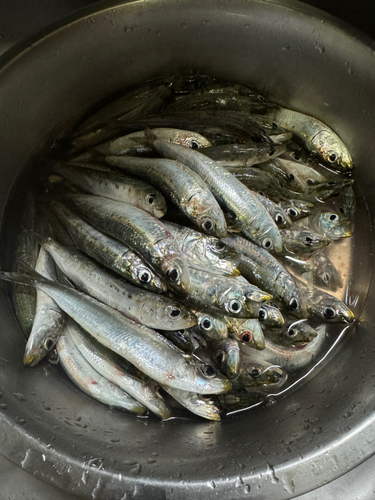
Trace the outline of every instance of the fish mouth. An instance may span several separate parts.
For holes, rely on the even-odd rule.
[[[31,351],[31,352],[25,354],[23,358],[23,363],[26,367],[27,366],[33,367],[37,365],[39,360],[38,354]]]

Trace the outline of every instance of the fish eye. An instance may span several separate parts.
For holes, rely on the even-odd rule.
[[[269,156],[273,156],[275,153],[275,149],[271,148],[268,154]]]
[[[251,342],[252,338],[252,334],[248,331],[246,331],[242,333],[240,337],[240,340],[245,343]]]
[[[213,366],[209,365],[205,365],[203,369],[203,371],[204,375],[211,378],[215,376],[216,376],[216,371]]]
[[[201,328],[207,331],[211,329],[213,327],[213,323],[211,319],[207,318],[203,318],[203,319],[200,324]]]
[[[330,162],[334,163],[336,161],[337,157],[335,153],[331,153],[328,158]]]
[[[260,375],[260,370],[256,368],[253,368],[251,372],[250,371],[250,376],[254,378],[258,378]]]
[[[150,194],[146,196],[146,198],[147,202],[151,205],[154,204],[155,200],[155,198],[156,198],[154,194]]]
[[[51,338],[47,338],[44,344],[45,347],[47,351],[50,351],[53,347],[55,343],[53,339]]]
[[[225,353],[222,351],[220,351],[216,356],[216,362],[217,360],[218,364],[222,364],[223,362],[225,357]]]
[[[225,250],[225,245],[222,241],[215,239],[212,244],[214,250],[218,252],[221,252]]]
[[[338,217],[336,214],[332,214],[329,216],[329,220],[331,221],[335,221],[339,218]]]
[[[289,337],[291,337],[295,336],[297,332],[292,328],[288,330],[287,333]]]
[[[297,152],[296,152],[292,155],[293,157],[296,161],[297,161],[301,159],[301,154]]]
[[[145,270],[143,270],[139,277],[140,282],[145,283],[149,283],[151,280],[151,273],[149,271]]]
[[[289,179],[293,181],[294,179],[295,181],[295,176],[293,174],[289,174],[288,177]]]
[[[258,317],[259,321],[264,321],[266,320],[268,315],[266,310],[264,308],[260,308],[258,313]]]
[[[312,245],[314,240],[310,237],[308,236],[304,238],[305,243],[308,245]]]
[[[168,316],[171,318],[176,318],[180,317],[181,313],[181,309],[177,307],[171,306],[167,306],[167,308]]]
[[[311,179],[307,179],[307,184],[311,186],[312,185],[314,185],[314,181]]]
[[[174,268],[172,268],[167,271],[167,276],[170,281],[175,282],[179,279],[179,271],[176,269]]]
[[[233,313],[235,314],[240,312],[242,308],[242,305],[239,300],[234,299],[230,301],[228,306],[229,312]]]
[[[345,214],[345,211],[341,206],[340,209],[339,209],[342,214]]]
[[[324,272],[322,276],[322,278],[325,283],[329,283],[330,279],[330,276],[328,272]]]
[[[297,299],[294,297],[290,300],[289,305],[289,310],[291,311],[295,311],[299,307],[299,303]]]
[[[212,230],[214,226],[212,220],[208,218],[207,218],[203,220],[201,225],[204,230],[206,231],[210,231]]]
[[[275,222],[279,224],[281,224],[285,222],[283,216],[281,214],[277,214],[275,218]]]
[[[194,149],[198,149],[199,147],[198,143],[195,141],[191,141],[191,148]]]
[[[292,217],[297,217],[298,213],[296,209],[292,208],[289,208],[287,211],[288,215],[290,215]]]
[[[336,316],[336,312],[334,308],[332,307],[326,307],[323,312],[324,317],[328,320],[332,319]]]
[[[273,244],[272,246],[272,240],[268,238],[267,238],[263,240],[262,244],[263,248],[268,249],[268,250],[272,248]]]

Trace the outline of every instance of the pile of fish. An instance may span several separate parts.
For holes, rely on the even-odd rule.
[[[204,75],[186,76],[150,83],[129,90],[85,118],[74,132],[51,150],[40,188],[27,194],[19,233],[13,272],[0,272],[0,278],[11,282],[16,315],[28,338],[23,363],[32,367],[56,349],[61,367],[79,388],[102,403],[141,415],[151,412],[164,420],[179,413],[180,405],[203,418],[218,420],[220,415],[245,406],[286,383],[288,373],[310,363],[321,347],[324,334],[318,333],[321,323],[353,323],[355,314],[332,293],[342,286],[340,274],[324,251],[330,243],[353,235],[355,204],[350,153],[336,134],[318,119],[276,105],[246,85],[223,83]],[[329,204],[333,198],[338,211]]]

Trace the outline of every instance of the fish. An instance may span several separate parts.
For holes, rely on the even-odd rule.
[[[292,131],[298,141],[301,141],[304,146],[321,160],[328,165],[343,172],[351,171],[353,167],[353,162],[350,154],[346,146],[337,134],[329,127],[321,121],[314,117],[286,108],[280,107],[271,111],[268,118],[287,130]]]
[[[258,319],[263,326],[267,328],[281,328],[285,323],[284,317],[278,307],[276,307],[270,304],[261,304],[258,310]]]
[[[314,231],[314,230],[304,226],[300,226],[295,223],[289,228],[280,230],[283,241],[283,255],[306,253],[310,253],[325,247],[330,244],[330,239],[319,232]]]
[[[191,412],[204,418],[210,420],[216,421],[220,420],[220,414],[219,410],[215,405],[211,398],[201,395],[196,393],[178,390],[164,385],[163,389],[179,403],[186,408]]]
[[[210,347],[211,351],[219,369],[224,375],[230,379],[234,378],[238,375],[240,368],[240,354],[239,345],[238,341],[232,338],[228,337],[227,339],[220,341],[211,342]]]
[[[127,173],[146,180],[151,184],[161,190],[169,200],[181,210],[189,219],[192,223],[206,233],[211,234],[220,238],[226,236],[227,232],[225,217],[218,203],[206,184],[199,175],[188,167],[176,161],[162,158],[142,158],[126,156],[105,156],[106,163]]]
[[[206,272],[200,271],[190,268],[190,289],[186,297],[186,302],[191,304],[197,308],[205,308],[213,312],[240,317],[257,317],[260,304],[265,300],[271,299],[270,295],[245,281],[245,283],[237,278],[216,275]]]
[[[57,161],[54,167],[55,171],[88,193],[133,205],[149,213],[157,218],[162,218],[168,210],[164,196],[155,187],[144,181],[115,172],[108,172],[95,169]]]
[[[109,273],[79,251],[60,245],[49,237],[43,245],[43,249],[51,255],[56,264],[74,285],[81,291],[117,310],[137,322],[154,329],[163,330],[177,330],[191,327],[197,323],[196,317],[186,307],[175,300],[131,285],[122,279]]]
[[[136,156],[139,152],[142,156],[156,152],[151,146],[144,131],[138,131],[118,138],[112,141],[100,145],[94,148],[94,153],[100,153],[103,157],[112,155],[119,156],[125,155]],[[183,130],[172,128],[155,128],[149,131],[159,139],[178,144],[194,149],[211,147],[211,142],[201,135],[195,132],[188,130]]]
[[[356,210],[356,198],[355,193],[352,186],[348,186],[343,189],[341,193],[339,210],[341,214],[342,214],[350,220],[354,221]]]
[[[117,386],[141,404],[146,407],[155,414],[163,419],[169,418],[171,414],[160,393],[158,385],[153,381],[143,376],[139,378],[128,373],[121,364],[121,357],[117,361],[115,356],[111,351],[107,350],[92,338],[76,323],[69,318],[67,325],[70,337],[86,361],[102,376]]]
[[[297,224],[310,228],[318,233],[319,233],[330,240],[334,241],[342,238],[346,238],[352,236],[354,229],[354,222],[342,215],[329,210],[321,210],[298,222]]]
[[[311,274],[313,282],[316,286],[326,288],[332,291],[336,291],[343,286],[342,279],[339,272],[329,258],[321,252],[317,252],[306,260],[305,261],[302,257],[298,258],[291,256],[286,256],[285,258],[287,263],[293,268],[298,270],[302,273],[307,273],[307,279],[309,280]]]
[[[185,354],[160,334],[153,330],[137,323],[110,307],[83,293],[46,279],[30,269],[27,274],[0,272],[0,278],[7,281],[16,282],[35,287],[47,294],[57,303],[59,307],[85,330],[103,345],[123,357],[137,368],[157,382],[181,389],[202,394],[211,394],[224,392],[230,389],[231,383],[226,379],[220,376],[212,366],[202,362],[192,356]]]
[[[53,299],[38,290],[36,294],[36,311],[34,321],[25,349],[23,361],[25,366],[36,366],[48,353],[55,345],[65,326],[65,316],[62,310],[58,306]],[[46,278],[53,280],[57,279],[54,261],[45,249],[41,247],[35,267],[36,271]]]
[[[325,176],[313,168],[307,165],[294,161],[283,158],[277,158],[277,166],[285,175],[290,181],[295,181],[301,186],[305,189],[312,186],[327,182],[329,179]]]
[[[61,202],[52,201],[51,206],[53,211],[66,228],[77,247],[95,260],[118,274],[135,285],[157,293],[163,293],[167,292],[167,287],[165,281],[160,278],[151,267],[128,247],[122,243],[102,233],[79,217]]]
[[[280,201],[280,205],[286,212],[293,222],[294,221],[306,217],[311,213],[311,211],[314,207],[313,203],[306,202],[302,200],[291,199],[289,200],[284,200]]]
[[[283,188],[291,191],[297,193],[303,194],[308,187],[308,185],[304,178],[300,175],[298,176],[293,173],[297,169],[288,169],[285,167],[287,160],[282,160],[278,158],[273,159],[257,165],[256,168],[265,171],[269,173],[276,178]]]
[[[223,240],[205,235],[188,227],[183,226],[167,221],[163,221],[166,228],[170,231],[178,245],[180,250],[188,260],[190,266],[198,270],[206,270],[214,274],[233,276],[238,276],[239,272],[237,268],[240,259],[240,255],[224,244]]]
[[[57,343],[57,350],[60,364],[73,383],[89,396],[111,407],[135,413],[142,416],[146,411],[146,407],[141,404],[130,396],[116,385],[97,372],[86,360],[72,340],[68,323]]]
[[[245,235],[264,248],[278,252],[282,250],[282,243],[279,230],[269,214],[257,197],[225,169],[217,165],[200,152],[174,144],[167,143],[155,139],[153,143],[160,154],[182,162],[194,170],[197,174],[201,176],[208,186],[225,212],[229,212],[233,213],[241,227],[242,231]]]
[[[225,320],[227,324],[230,335],[238,341],[241,342],[246,343],[250,346],[256,349],[261,350],[265,347],[263,331],[259,322],[257,319],[246,319],[234,318],[229,316],[225,316]]]
[[[249,142],[239,144],[237,143],[205,147],[201,152],[216,162],[216,164],[226,167],[249,167],[277,157],[286,151],[287,146],[283,144],[272,144],[267,142],[259,143],[252,141],[247,141]]]
[[[261,387],[265,385],[270,386],[273,388],[278,388],[284,385],[288,378],[288,374],[284,369],[277,365],[275,365],[266,361],[258,361],[247,356],[243,356],[241,359],[241,370],[238,378],[233,383],[234,388],[245,387]]]
[[[286,346],[303,344],[307,342],[311,342],[317,335],[317,332],[308,324],[306,320],[301,320],[297,321],[294,321],[286,325],[286,327],[281,330],[271,329],[265,329],[264,335],[273,342],[279,345]]]
[[[257,193],[256,194],[259,200],[267,210],[279,228],[284,228],[292,226],[292,221],[287,212],[283,209],[281,205],[277,204],[271,200]]]
[[[285,370],[292,371],[306,367],[320,354],[325,338],[325,325],[319,325],[316,330],[318,335],[312,341],[305,344],[286,347],[278,345],[266,338],[265,341],[266,346],[264,350],[260,351],[255,351],[244,344],[240,345],[242,359],[247,363],[248,360],[244,358],[250,356],[250,361],[259,363],[266,362],[276,365]],[[254,352],[256,353],[254,357]]]
[[[238,267],[242,275],[252,283],[269,292],[275,298],[282,301],[283,305],[287,310],[291,311],[300,309],[302,300],[300,291],[292,276],[273,255],[242,237],[233,235],[222,240],[228,247],[232,248],[241,254],[241,259]]]
[[[77,212],[98,229],[127,245],[150,265],[170,286],[178,292],[185,294],[189,288],[189,270],[184,257],[179,250],[171,234],[158,219],[138,208],[127,204],[91,195],[67,195],[66,198],[68,202]]]
[[[228,330],[227,325],[223,316],[214,312],[194,309],[192,311],[197,318],[197,325],[191,328],[196,332],[200,333],[204,337],[206,341],[215,340],[222,340],[228,337]]]

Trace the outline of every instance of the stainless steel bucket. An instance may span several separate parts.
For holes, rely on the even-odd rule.
[[[44,364],[31,370],[22,366],[24,340],[11,308],[5,285],[1,285],[0,316],[0,453],[23,469],[60,488],[87,498],[114,499],[202,499],[219,498],[286,499],[311,490],[343,474],[373,454],[375,450],[375,393],[374,284],[370,283],[373,264],[371,221],[375,207],[375,174],[373,169],[375,125],[375,44],[330,17],[292,0],[276,1],[246,0],[149,0],[125,3],[104,2],[63,24],[2,56],[0,72],[0,163],[1,167],[0,212],[2,217],[10,190],[20,170],[54,128],[64,121],[81,114],[90,104],[129,84],[193,67],[232,81],[251,82],[273,99],[320,118],[336,130],[352,152],[356,166],[356,178],[368,206],[368,215],[358,220],[351,293],[360,296],[359,319],[356,328],[347,334],[331,360],[300,388],[274,405],[223,420],[221,424],[178,420],[162,423],[156,420],[141,420],[107,408],[89,399],[71,384],[58,368]],[[11,242],[13,228],[2,233],[3,249]]]

